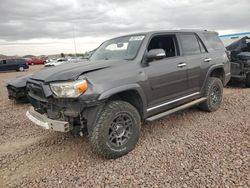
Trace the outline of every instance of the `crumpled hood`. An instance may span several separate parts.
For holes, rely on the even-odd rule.
[[[22,87],[26,87],[27,80],[32,76],[30,73],[29,75],[21,76],[15,78],[7,81],[6,84],[6,85],[10,85],[15,87],[18,88]]]
[[[87,72],[97,71],[98,70],[106,68],[118,63],[119,62],[109,61],[102,61],[96,62],[84,61],[82,62],[72,63],[68,63],[58,66],[45,68],[35,74],[30,78],[34,79],[39,80],[46,82],[57,81],[74,80],[78,78],[81,75]]]

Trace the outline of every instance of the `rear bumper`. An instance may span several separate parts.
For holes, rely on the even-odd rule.
[[[69,122],[56,120],[49,119],[47,116],[39,113],[34,110],[33,107],[28,111],[27,110],[26,115],[29,119],[30,120],[37,125],[45,129],[54,130],[54,131],[63,132],[69,132],[70,130]]]

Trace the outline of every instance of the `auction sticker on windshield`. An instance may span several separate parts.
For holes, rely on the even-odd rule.
[[[134,36],[130,37],[129,41],[140,41],[144,39],[144,38],[143,34],[142,36]]]

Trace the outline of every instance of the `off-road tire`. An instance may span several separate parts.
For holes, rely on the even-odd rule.
[[[141,126],[141,119],[139,114],[136,108],[130,104],[124,101],[117,100],[111,101],[106,104],[101,112],[97,118],[98,118],[90,135],[90,141],[93,148],[96,153],[108,159],[112,159],[120,157],[128,153],[134,149],[139,139]],[[114,121],[121,116],[123,120],[127,116],[129,120],[129,125],[132,124],[131,128],[128,134],[130,137],[128,138],[124,136],[124,139],[127,140],[123,145],[119,146],[115,146],[110,140],[110,133],[113,137],[113,126],[120,127],[122,127],[120,123],[116,126],[117,122],[115,124]],[[128,120],[126,120],[126,125],[128,125]],[[116,137],[119,134],[117,133]]]
[[[207,99],[207,100],[199,105],[200,109],[204,110],[205,111],[212,112],[218,110],[220,106],[222,101],[223,91],[223,86],[222,82],[219,78],[213,77],[209,77],[207,81],[206,86],[204,93],[204,97],[208,98]]]
[[[250,88],[250,74],[249,72],[246,76],[246,79],[245,84],[247,88]]]

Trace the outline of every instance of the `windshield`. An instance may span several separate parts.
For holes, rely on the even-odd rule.
[[[134,35],[136,36],[131,36],[121,37],[109,40],[105,42],[94,52],[90,58],[90,60],[130,60],[135,58],[142,42],[144,38],[144,35]]]

